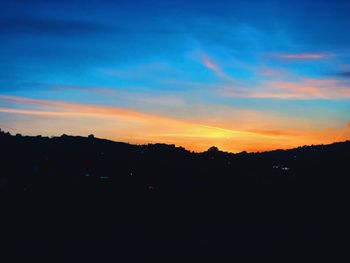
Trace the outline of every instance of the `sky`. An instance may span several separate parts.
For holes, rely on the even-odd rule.
[[[248,0],[244,1],[184,0],[169,1],[165,0],[112,1],[108,0],[0,0],[0,126],[2,130],[29,135],[58,136],[62,134],[83,135],[93,134],[97,137],[136,144],[159,143],[175,144],[193,151],[204,151],[215,145],[221,150],[233,152],[284,149],[305,145],[330,143],[350,139],[350,30],[350,1],[330,0]]]

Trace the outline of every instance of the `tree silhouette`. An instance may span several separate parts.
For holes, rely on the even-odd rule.
[[[210,147],[207,151],[208,152],[219,152],[219,151],[218,147],[214,146]]]

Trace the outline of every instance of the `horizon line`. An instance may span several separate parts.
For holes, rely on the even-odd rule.
[[[6,131],[0,128],[0,133],[8,134],[11,136],[16,137],[17,135],[25,137],[45,137],[50,139],[55,138],[59,138],[64,136],[73,137],[79,137],[88,139],[92,135],[94,139],[99,140],[103,140],[115,143],[122,143],[127,144],[133,146],[144,146],[155,145],[160,144],[169,146],[173,146],[176,148],[182,148],[188,152],[193,153],[198,153],[196,154],[204,153],[208,152],[211,147],[217,147],[219,152],[230,154],[239,154],[243,153],[252,154],[266,153],[283,150],[284,151],[293,150],[304,147],[328,146],[339,143],[345,143],[350,141],[350,138],[343,141],[335,141],[331,143],[323,144],[312,144],[302,145],[290,148],[277,148],[272,150],[260,151],[246,151],[244,150],[240,152],[224,151],[219,149],[217,146],[213,145],[205,151],[201,151],[189,150],[185,147],[180,145],[161,142],[155,143],[151,143],[139,144],[122,141],[118,141],[111,139],[95,137],[95,135],[91,134],[87,136],[77,135],[68,134],[64,133],[59,136],[53,135],[40,135],[42,134],[34,135],[28,135],[17,132],[16,134],[12,134],[9,130]]]

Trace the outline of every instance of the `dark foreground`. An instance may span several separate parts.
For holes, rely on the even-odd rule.
[[[46,257],[65,257],[73,261],[93,259],[103,262],[110,258],[141,262],[161,258],[167,261],[205,258],[216,261],[230,257],[242,259],[260,259],[266,256],[273,256],[281,260],[300,260],[301,252],[307,253],[310,259],[321,256],[337,257],[347,250],[350,198],[350,141],[331,145],[302,147],[296,149],[255,154],[228,154],[215,149],[199,154],[191,153],[182,148],[162,144],[143,146],[137,146],[92,138],[63,136],[54,138],[14,136],[0,132],[0,170],[1,240],[4,244],[1,249],[13,255],[25,256],[37,254]]]

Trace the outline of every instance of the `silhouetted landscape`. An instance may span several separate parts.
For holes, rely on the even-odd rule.
[[[67,0],[0,0],[0,262],[36,262],[42,258],[47,262],[153,262],[159,259],[163,262],[260,262],[274,258],[280,262],[315,262],[320,258],[327,262],[349,262],[350,231],[350,65],[350,0],[200,0]]]
[[[241,153],[235,154],[222,152],[214,146],[204,153],[192,153],[183,148],[163,144],[133,145],[90,137],[76,137],[65,135],[50,138],[39,136],[34,137],[8,134],[2,131],[0,135],[1,155],[1,174],[0,178],[1,200],[1,223],[3,227],[20,227],[24,228],[53,226],[88,227],[90,232],[102,225],[108,228],[125,224],[136,224],[157,226],[149,234],[153,236],[162,233],[160,226],[170,224],[174,226],[189,225],[224,226],[226,234],[228,225],[241,224],[265,224],[277,226],[281,224],[301,224],[315,226],[322,224],[347,223],[349,219],[348,212],[350,179],[349,175],[350,145],[349,141],[327,145],[305,146],[289,150],[281,150],[259,153]],[[212,235],[215,228],[205,227],[206,231]],[[275,226],[273,232],[266,233],[267,237],[276,232]]]

